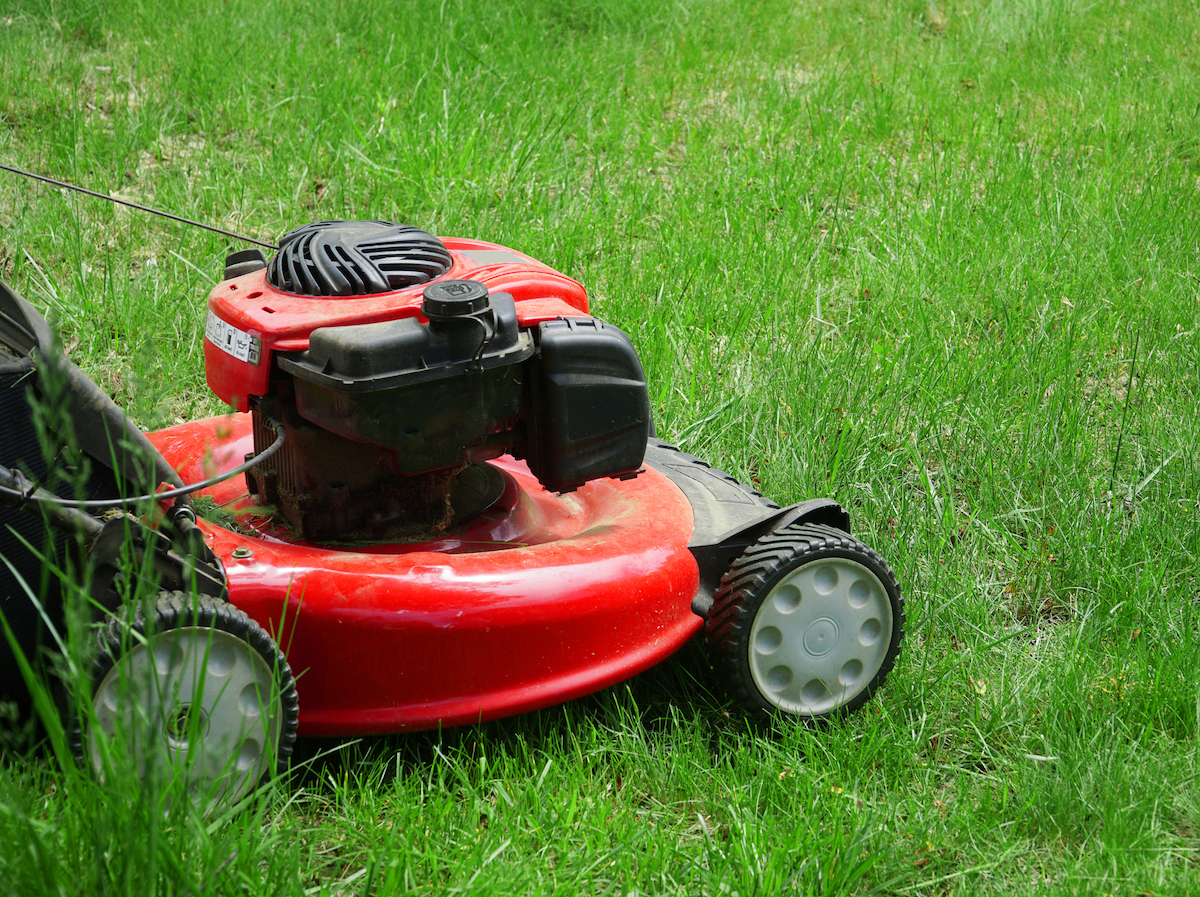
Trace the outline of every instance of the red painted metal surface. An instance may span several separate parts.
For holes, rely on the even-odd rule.
[[[276,636],[298,677],[303,735],[368,734],[474,723],[544,707],[613,685],[655,664],[679,649],[703,624],[689,607],[698,587],[698,570],[687,546],[693,527],[693,513],[685,497],[668,479],[651,469],[628,481],[597,480],[566,496],[546,492],[521,462],[506,457],[492,463],[505,474],[506,492],[496,505],[462,527],[430,542],[325,547],[306,543],[260,516],[240,476],[204,492],[228,509],[248,513],[238,533],[202,522],[208,540],[226,567],[231,600]],[[251,448],[249,415],[238,414],[185,424],[149,436],[187,483],[236,466]]]
[[[208,338],[203,343],[207,381],[214,394],[241,412],[249,409],[249,396],[267,394],[271,355],[276,351],[305,351],[311,331],[323,327],[370,323],[419,316],[424,285],[376,295],[344,297],[311,297],[287,293],[268,284],[265,268],[219,284],[208,296],[208,312],[262,344],[257,361],[243,361],[217,348]],[[524,328],[563,316],[587,315],[588,305],[585,289],[576,281],[523,254],[499,245],[476,240],[444,238],[442,242],[450,252],[454,264],[443,278],[472,279],[485,284],[491,292],[509,292],[515,299],[519,324]],[[515,260],[500,262],[491,261],[498,253]]]

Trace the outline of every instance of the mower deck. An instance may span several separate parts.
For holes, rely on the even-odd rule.
[[[649,467],[632,480],[600,479],[564,496],[544,490],[523,463],[507,456],[492,463],[505,475],[505,492],[491,509],[433,540],[376,544],[310,544],[262,514],[239,476],[202,492],[239,517],[238,532],[203,521],[207,539],[226,569],[230,600],[276,637],[297,675],[301,709],[300,732],[307,735],[375,734],[473,723],[545,707],[616,684],[672,655],[704,625],[691,606],[700,588],[699,568],[688,546],[694,529],[690,502],[667,476]],[[149,435],[151,440],[187,483],[235,467],[252,448],[250,415],[237,414],[185,424]],[[303,675],[308,669],[320,669],[320,678]]]

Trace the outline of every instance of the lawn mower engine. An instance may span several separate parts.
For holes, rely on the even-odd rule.
[[[447,277],[457,262],[441,241],[416,228],[382,222],[329,221],[306,225],[285,235],[270,265],[255,249],[229,257],[226,275],[236,279],[212,294],[207,324],[206,363],[209,383],[219,397],[252,414],[255,454],[264,451],[283,429],[283,448],[247,474],[248,491],[279,511],[309,541],[379,539],[444,531],[494,504],[505,487],[498,470],[481,462],[507,454],[523,459],[544,488],[564,493],[599,477],[636,477],[650,433],[650,410],[643,370],[629,338],[572,306],[556,309],[573,315],[520,317],[513,295],[474,279]],[[466,247],[459,269],[474,264],[476,277],[491,269],[536,264],[506,249]],[[308,337],[306,348],[292,348],[298,338]]]

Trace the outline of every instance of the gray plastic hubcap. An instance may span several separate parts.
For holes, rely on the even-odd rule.
[[[97,721],[87,735],[88,758],[98,776],[105,772],[99,738],[120,739],[112,743],[114,763],[130,762],[139,779],[158,768],[187,777],[189,793],[202,802],[236,801],[246,794],[276,760],[282,723],[272,671],[265,660],[241,638],[216,629],[193,627],[167,630],[131,647],[101,681],[92,698]]]
[[[764,598],[753,620],[748,647],[750,674],[763,697],[779,710],[800,715],[824,715],[843,707],[866,689],[882,666],[888,654],[894,625],[891,601],[879,577],[864,566],[848,558],[832,557],[810,561],[789,572]]]

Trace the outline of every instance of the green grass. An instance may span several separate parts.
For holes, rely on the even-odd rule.
[[[37,755],[0,765],[0,893],[585,893],[1186,894],[1200,889],[1200,686],[1200,470],[1200,11],[1168,2],[864,3],[581,0],[324,5],[308,11],[277,3],[15,2],[0,12],[0,159],[268,239],[310,219],[378,216],[515,246],[584,282],[596,313],[632,334],[648,371],[659,432],[784,502],[830,494],[850,508],[857,533],[892,563],[905,591],[911,621],[903,656],[887,685],[861,714],[821,729],[752,730],[730,709],[696,648],[626,685],[570,705],[475,729],[308,748],[321,755],[244,812],[218,824],[156,809],[155,796],[96,783]],[[200,348],[204,299],[230,246],[220,238],[4,175],[0,180],[0,275],[55,319],[75,360],[148,428],[220,410],[204,386]]]

